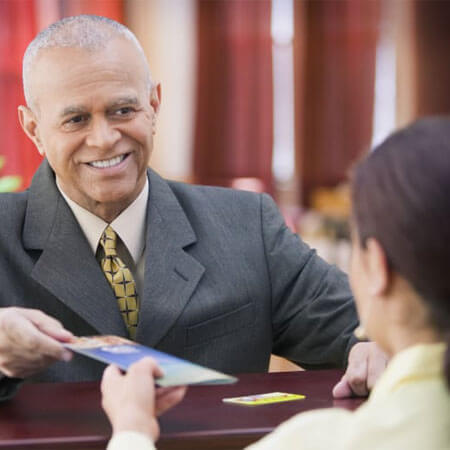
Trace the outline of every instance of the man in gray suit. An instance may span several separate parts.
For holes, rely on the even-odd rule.
[[[71,354],[62,345],[76,335],[109,334],[135,337],[139,342],[219,370],[235,373],[267,370],[270,353],[281,355],[309,369],[348,365],[347,373],[335,390],[335,395],[365,394],[384,364],[384,358],[371,343],[358,343],[352,334],[357,322],[354,305],[345,275],[326,263],[286,227],[270,196],[211,187],[194,186],[165,180],[146,167],[152,152],[156,118],[160,103],[160,86],[152,81],[143,51],[131,31],[114,21],[94,16],[80,16],[59,21],[40,33],[29,46],[24,57],[24,87],[27,106],[18,107],[21,126],[45,158],[27,192],[0,195],[0,384],[7,394],[18,379],[60,381],[100,379],[103,365]],[[101,243],[108,225],[118,237],[115,254],[132,277],[133,293],[120,294],[105,273],[104,259],[109,255]]]

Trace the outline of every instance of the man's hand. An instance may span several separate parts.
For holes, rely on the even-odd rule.
[[[44,369],[52,363],[58,360],[70,360],[72,356],[71,352],[63,347],[61,342],[69,342],[73,337],[72,333],[64,329],[60,322],[38,310],[13,307],[0,308],[0,372],[9,377],[25,378]]]
[[[136,431],[148,435],[154,443],[159,436],[159,425],[156,417],[172,407],[181,401],[186,391],[186,387],[164,388],[157,388],[155,394],[154,378],[162,376],[162,372],[153,359],[147,357],[132,365],[126,374],[122,374],[116,365],[110,365],[105,369],[101,383],[102,405],[112,425],[113,433],[121,431]]]
[[[360,396],[367,396],[378,378],[385,368],[388,360],[387,356],[375,343],[369,342],[362,342],[354,345],[349,354],[347,371],[333,389],[333,398],[340,398],[349,397],[353,395]]]

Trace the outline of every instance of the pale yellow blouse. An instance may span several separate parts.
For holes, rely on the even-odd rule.
[[[299,414],[284,423],[264,438],[247,448],[247,450],[412,450],[450,450],[450,393],[445,383],[442,372],[443,354],[445,350],[445,344],[411,346],[393,358],[372,392],[368,401],[354,412],[336,408],[324,409]],[[108,450],[123,450],[127,448],[138,450],[153,450],[154,446],[145,436],[134,433],[119,433],[109,443]]]

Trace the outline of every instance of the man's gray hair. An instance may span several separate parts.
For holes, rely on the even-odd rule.
[[[149,93],[152,85],[150,73],[144,51],[136,37],[127,27],[111,19],[105,17],[93,15],[77,15],[79,16],[67,17],[52,24],[40,32],[28,46],[23,57],[23,86],[26,103],[31,108],[33,104],[33,100],[31,90],[31,76],[35,59],[39,52],[44,49],[51,48],[60,48],[65,47],[80,48],[92,51],[103,49],[113,37],[124,37],[133,43],[138,51],[142,56],[147,73],[147,88]]]

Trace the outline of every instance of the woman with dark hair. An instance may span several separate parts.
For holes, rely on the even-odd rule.
[[[274,449],[322,449],[449,450],[450,444],[450,283],[447,279],[450,274],[450,120],[446,118],[431,118],[421,120],[393,134],[356,166],[352,179],[352,257],[350,275],[361,323],[369,338],[377,342],[391,357],[389,365],[371,393],[369,400],[354,412],[336,408],[299,414],[283,424],[272,433],[249,448],[253,450]],[[158,436],[158,428],[154,410],[147,407],[154,404],[153,382],[150,375],[154,369],[151,362],[143,361],[136,367],[142,369],[147,365],[146,389],[142,389],[142,376],[138,379],[135,371],[123,376],[114,368],[107,368],[102,384],[104,408],[112,423],[114,435],[108,449],[130,448],[130,439],[142,440],[141,446],[132,444],[134,449],[151,449]],[[164,400],[156,400],[157,409],[161,411],[177,402],[182,397],[182,391],[171,391]],[[141,391],[134,401],[125,399],[127,387],[136,392],[140,384]],[[136,424],[124,418],[127,405],[133,412]]]

